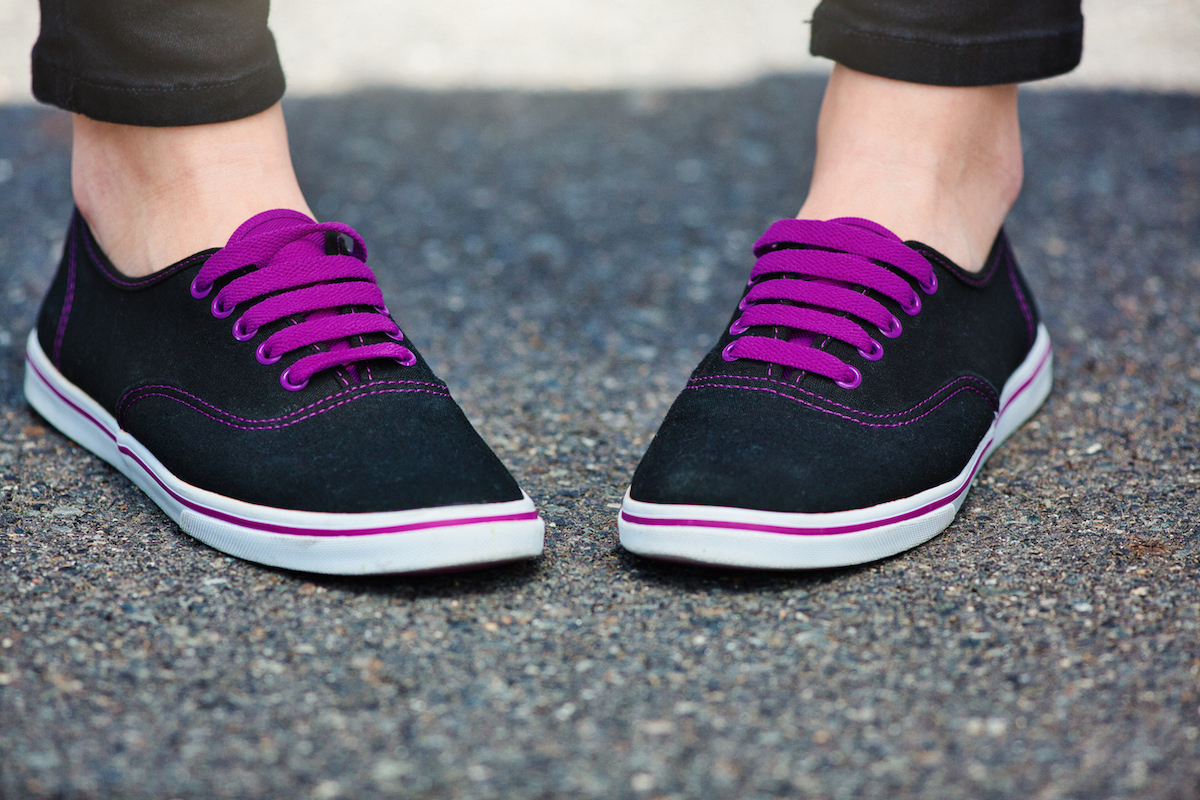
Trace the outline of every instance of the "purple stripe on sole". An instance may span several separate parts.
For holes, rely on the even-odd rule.
[[[735,521],[674,518],[656,518],[633,515],[622,509],[619,516],[624,520],[636,524],[672,527],[703,527],[754,531],[789,535],[818,536],[844,534],[877,528],[901,522],[921,516],[954,501],[969,488],[991,447],[993,441],[988,441],[966,479],[956,490],[944,497],[911,511],[884,519],[839,526],[783,526]],[[1023,382],[1001,409],[1001,415],[1042,373],[1052,352],[1048,347],[1030,378]]]
[[[208,518],[217,519],[251,529],[288,535],[318,537],[339,536],[363,536],[406,532],[461,525],[534,520],[539,517],[536,510],[511,514],[456,518],[368,528],[340,530],[317,529],[261,522],[214,510],[188,500],[172,490],[134,452],[124,445],[118,445],[119,451],[136,462],[160,487],[179,503]],[[61,400],[102,431],[115,442],[117,437],[102,423],[56,388],[31,360],[27,358],[26,362],[40,380]]]
[[[1004,404],[999,413],[1002,414],[1041,374],[1046,364],[1052,353],[1052,348],[1048,348],[1041,358],[1031,377],[1022,384],[1008,401]]]
[[[169,488],[148,465],[143,462],[132,450],[123,445],[119,445],[119,450],[128,457],[133,459],[166,492],[178,502],[203,516],[228,522],[239,526],[267,532],[298,536],[326,537],[331,536],[363,536],[405,532],[458,525],[528,520],[537,518],[537,510],[513,514],[449,519],[369,528],[334,530],[299,527],[256,521],[212,509],[188,500]]]
[[[822,536],[844,534],[877,528],[918,517],[951,503],[968,488],[990,446],[990,441],[975,464],[966,480],[954,491],[945,497],[914,510],[885,519],[840,526],[821,527],[781,526],[734,521],[655,518],[636,516],[622,510],[621,517],[631,523],[664,526],[699,527],[721,528],[805,536]]]
[[[102,431],[109,438],[115,442],[117,437],[104,425],[87,411],[74,402],[57,389],[37,367],[31,360],[27,359],[26,363],[33,371],[43,384],[48,388],[60,399]]]

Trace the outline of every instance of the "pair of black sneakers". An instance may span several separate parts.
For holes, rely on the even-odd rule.
[[[388,313],[358,234],[344,225],[316,222],[297,212],[275,209],[243,223],[224,248],[198,253],[144,279],[128,279],[112,266],[77,213],[72,222],[60,267],[28,340],[25,391],[30,404],[58,429],[114,466],[148,494],[185,532],[228,554],[277,567],[332,574],[396,573],[480,566],[539,556],[545,531],[537,510]],[[692,375],[637,469],[618,517],[621,543],[648,557],[729,566],[790,569],[856,564],[898,553],[932,537],[949,525],[986,456],[1038,409],[1052,385],[1050,342],[1002,232],[981,273],[967,273],[924,244],[906,241],[866,220],[784,220],[772,225],[755,246],[756,265],[729,327]]]

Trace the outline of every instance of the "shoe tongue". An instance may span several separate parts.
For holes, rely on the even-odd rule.
[[[228,240],[230,244],[258,236],[290,228],[300,227],[315,224],[314,220],[301,212],[289,209],[273,209],[256,214],[241,225]],[[278,251],[278,255],[285,258],[316,254],[322,256],[325,252],[325,235],[321,232],[316,232],[287,245]]]

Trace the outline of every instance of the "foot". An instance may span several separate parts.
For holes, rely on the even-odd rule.
[[[139,278],[205,249],[221,247],[244,220],[261,211],[277,208],[292,209],[312,217],[293,172],[282,110],[278,104],[257,115],[229,122],[189,127],[155,128],[101,123],[78,114],[74,118],[72,184],[75,203],[103,252],[123,275]]]
[[[890,556],[929,540],[951,523],[983,461],[1042,404],[1052,384],[1049,339],[1002,233],[994,240],[980,272],[966,271],[929,245],[905,241],[877,223],[852,218],[829,221],[785,220],[772,225],[754,248],[758,260],[732,322],[673,405],[637,469],[619,515],[620,542],[631,551],[650,557],[728,566],[779,569],[846,566]]]
[[[1016,86],[946,87],[912,84],[869,75],[836,65],[831,75],[818,120],[816,159],[810,192],[798,215],[802,219],[830,219],[849,216],[871,219],[902,237],[927,243],[969,272],[981,269],[999,230],[1022,186],[1022,156]]]
[[[186,532],[224,552],[255,562],[296,570],[338,574],[393,573],[485,565],[535,556],[542,550],[543,527],[532,502],[474,430],[449,393],[389,316],[357,233],[343,225],[316,222],[298,211],[280,209],[257,214],[236,228],[223,249],[202,251],[137,280],[115,269],[80,215],[74,217],[60,268],[27,345],[26,396],[33,407],[60,430],[113,465],[149,495]],[[166,245],[147,244],[144,253]]]

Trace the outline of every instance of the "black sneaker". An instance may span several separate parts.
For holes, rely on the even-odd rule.
[[[853,565],[891,556],[928,540],[950,525],[984,459],[1040,407],[1052,385],[1051,344],[1002,231],[980,273],[968,273],[925,244],[902,241],[882,226],[856,218],[831,221],[783,220],[772,225],[754,247],[758,260],[730,327],[698,367],[669,412],[636,471],[619,515],[620,541],[630,551],[655,558],[741,567],[788,569]]]
[[[267,565],[332,574],[398,573],[489,564],[537,556],[543,548],[543,525],[532,502],[472,427],[452,398],[389,316],[357,233],[345,225],[315,222],[297,211],[277,210],[258,214],[240,227],[223,249],[200,252],[144,279],[127,279],[111,266],[77,212],[72,222],[61,265],[28,340],[25,389],[29,404],[58,429],[117,468],[152,498],[184,531],[223,552]]]

